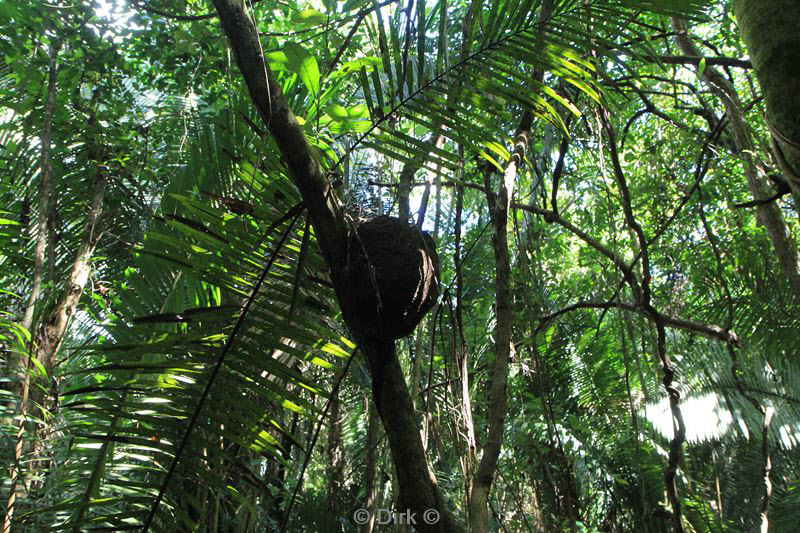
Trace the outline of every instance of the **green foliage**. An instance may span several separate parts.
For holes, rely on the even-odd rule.
[[[429,455],[442,491],[463,516],[470,469],[458,365],[464,337],[475,435],[485,441],[494,349],[495,263],[484,182],[496,182],[511,160],[520,116],[530,111],[534,125],[514,187],[515,203],[558,212],[563,224],[518,208],[510,213],[515,354],[510,369],[503,447],[491,499],[492,531],[664,531],[670,520],[663,478],[672,435],[654,329],[611,257],[642,277],[641,245],[627,224],[599,116],[608,108],[634,214],[647,237],[653,306],[673,321],[666,340],[689,430],[677,479],[687,531],[751,531],[760,528],[765,447],[771,459],[770,531],[793,531],[798,507],[799,315],[767,234],[752,211],[730,208],[750,198],[733,141],[724,126],[717,140],[710,135],[724,118],[717,98],[696,81],[711,65],[705,57],[693,71],[664,62],[670,15],[689,17],[720,55],[745,55],[725,5],[680,1],[553,2],[545,19],[536,0],[288,3],[264,1],[247,5],[262,34],[264,54],[352,218],[391,210],[397,198],[372,183],[394,185],[401,168],[411,168],[414,210],[423,203],[420,181],[431,195],[422,227],[436,234],[443,273],[441,305],[400,349],[422,419]],[[81,6],[27,4],[0,4],[0,26],[15,39],[0,39],[0,352],[2,359],[0,467],[23,472],[13,523],[22,531],[149,528],[167,531],[355,530],[352,514],[367,498],[365,473],[375,451],[378,507],[394,506],[394,467],[383,438],[373,450],[369,441],[370,377],[358,359],[342,375],[352,351],[315,237],[274,142],[254,111],[216,24],[196,2]],[[48,315],[65,292],[76,251],[82,242],[90,191],[100,166],[110,174],[92,271],[51,377],[30,352]],[[52,213],[44,288],[30,333],[19,325],[31,289],[48,55],[60,43],[52,139]],[[738,69],[729,75],[748,104],[750,126],[766,142],[761,99]],[[684,325],[689,322],[737,332],[736,347]],[[26,369],[45,400],[21,412]],[[458,250],[455,239],[455,186],[464,187]],[[558,184],[552,178],[562,136],[570,139]],[[797,204],[783,198],[788,229],[797,236]],[[329,417],[332,390],[341,403],[339,420]],[[345,487],[331,485],[340,458]],[[698,420],[689,406],[711,404]],[[22,458],[14,456],[20,426]],[[764,433],[765,409],[775,413]],[[6,501],[11,478],[0,485]]]

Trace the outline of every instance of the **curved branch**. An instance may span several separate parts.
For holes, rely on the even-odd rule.
[[[739,338],[735,333],[713,324],[706,324],[678,317],[674,317],[662,314],[665,326],[700,334],[711,338],[735,345],[739,344]],[[616,308],[634,312],[651,320],[652,316],[639,306],[629,303],[614,301],[600,302],[582,301],[545,315],[539,317],[539,321],[546,322],[578,309],[606,309]]]
[[[552,222],[561,226],[610,259],[617,268],[622,272],[625,279],[629,284],[636,300],[639,300],[641,289],[631,266],[626,263],[622,257],[602,244],[602,243],[562,217],[561,215],[552,211],[531,205],[522,204],[515,202],[511,204],[513,208],[522,209],[544,217],[547,222]]]
[[[622,198],[622,205],[626,221],[637,237],[640,249],[639,253],[642,263],[642,290],[641,299],[636,300],[655,324],[657,331],[657,352],[662,364],[663,376],[662,382],[668,396],[673,422],[674,436],[670,443],[668,464],[664,474],[667,491],[667,496],[673,511],[673,521],[675,533],[683,533],[681,502],[677,489],[676,479],[682,456],[682,446],[685,439],[686,428],[679,403],[680,395],[673,383],[675,369],[666,350],[666,325],[665,316],[653,306],[651,298],[651,273],[649,253],[649,244],[642,227],[634,216],[630,192],[625,175],[620,162],[615,132],[607,110],[602,111],[602,125],[608,138],[609,153],[613,170]]]

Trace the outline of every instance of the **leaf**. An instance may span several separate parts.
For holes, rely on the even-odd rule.
[[[372,56],[368,56],[349,61],[343,63],[340,68],[336,70],[335,74],[345,74],[352,71],[359,70],[363,68],[369,70],[377,70],[381,68],[382,64],[381,58]]]
[[[319,25],[325,23],[327,19],[326,15],[315,9],[311,8],[303,11],[293,13],[290,21],[294,24],[303,27],[307,27]]]
[[[346,108],[338,104],[332,104],[325,107],[326,114],[321,124],[330,128],[333,133],[337,134],[349,131],[364,132],[373,124],[368,120],[364,120],[369,118],[369,112],[366,105],[362,104],[357,105]],[[329,119],[330,123],[326,122],[325,119]]]
[[[35,357],[31,357],[30,360],[34,365],[38,371],[40,376],[41,376],[45,378],[49,375],[48,374],[45,368],[39,360]]]
[[[345,358],[351,355],[339,346],[330,342],[326,344],[320,349],[324,352],[336,356]],[[345,341],[344,337],[340,340]],[[349,347],[352,349],[352,346]]]
[[[487,141],[484,145],[492,151],[501,157],[503,161],[507,161],[511,158],[509,151],[501,144],[495,141]]]
[[[698,76],[701,77],[703,76],[706,66],[706,58],[702,57],[699,62],[698,67]]]
[[[479,155],[492,164],[498,171],[502,173],[505,170],[503,166],[499,164],[496,160],[485,151],[484,152],[483,150],[479,152]]]
[[[300,45],[295,43],[289,43],[279,52],[274,52],[267,54],[267,60],[271,68],[275,70],[285,70],[297,74],[306,86],[314,99],[317,97],[320,87],[320,73],[316,59],[304,48]]]
[[[333,119],[337,121],[349,119],[347,109],[342,106],[338,104],[330,104],[325,109],[325,113]]]
[[[371,0],[347,0],[347,1],[342,9],[343,12],[346,12],[354,10],[368,3]]]

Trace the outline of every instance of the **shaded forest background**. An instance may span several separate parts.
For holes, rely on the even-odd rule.
[[[406,531],[380,510],[415,511],[418,531],[591,532],[748,531],[795,532],[800,526],[800,259],[796,243],[800,226],[800,5],[795,0],[671,1],[475,0],[246,0],[105,0],[88,3],[2,2],[0,13],[0,456],[3,531]],[[382,215],[397,217],[434,238],[440,272],[437,301],[411,334],[396,340],[373,332],[347,302],[348,247],[359,224]]]

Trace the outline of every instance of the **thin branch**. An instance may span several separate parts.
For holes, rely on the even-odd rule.
[[[661,55],[657,56],[645,56],[640,59],[650,62],[677,65],[688,65],[699,66],[700,62],[704,60],[707,66],[719,66],[740,68],[749,70],[753,68],[751,61],[746,59],[733,58],[729,57],[716,57],[684,55]]]
[[[666,350],[665,318],[651,303],[649,244],[641,226],[634,217],[630,193],[625,176],[620,163],[615,133],[607,110],[601,110],[602,125],[608,138],[609,152],[613,170],[622,198],[626,222],[635,233],[639,242],[643,278],[641,298],[637,300],[641,307],[654,320],[657,331],[657,352],[662,364],[663,376],[662,383],[668,395],[673,422],[674,435],[670,443],[668,462],[664,475],[668,498],[673,511],[673,523],[676,533],[684,533],[681,509],[681,501],[678,495],[676,483],[677,472],[682,456],[682,445],[685,440],[686,429],[679,403],[680,394],[673,384],[675,369]]]
[[[359,27],[361,23],[370,13],[387,5],[397,2],[399,0],[385,0],[385,1],[362,10],[357,14],[355,23],[341,45],[332,61],[325,71],[326,76],[331,73],[343,54],[349,46],[352,39]]]
[[[734,332],[713,324],[706,324],[686,319],[661,314],[666,326],[699,334],[728,343],[738,345],[740,341],[738,337]],[[604,309],[617,308],[633,312],[652,320],[652,318],[641,306],[612,300],[604,302],[581,301],[538,318],[543,323],[548,322],[563,315],[578,309]]]
[[[201,15],[177,15],[151,7],[138,0],[131,0],[131,4],[135,7],[139,8],[146,12],[164,17],[170,19],[180,21],[196,21],[212,19],[218,17],[215,12],[208,13]]]
[[[565,219],[560,215],[552,211],[541,208],[531,205],[521,204],[515,202],[511,204],[513,208],[522,209],[544,217],[545,221],[555,223],[561,226],[610,259],[617,268],[622,272],[625,279],[630,285],[636,299],[638,300],[641,289],[631,266],[626,263],[622,257],[582,230]]]

